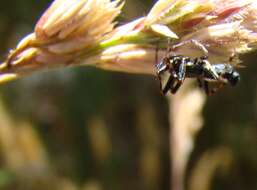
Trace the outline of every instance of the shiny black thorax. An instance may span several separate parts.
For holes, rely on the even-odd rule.
[[[168,72],[170,75],[168,81],[163,86],[162,81],[161,83],[161,88],[164,95],[169,91],[174,94],[180,87],[185,79],[186,78],[196,78],[198,82],[200,87],[204,89],[207,94],[210,94],[209,85],[210,82],[220,83],[221,84],[225,84],[229,83],[231,86],[235,86],[238,82],[240,80],[240,76],[238,72],[234,68],[234,67],[229,64],[221,63],[214,64],[210,64],[207,57],[203,57],[192,59],[186,56],[178,55],[170,55],[163,58],[163,59],[160,63],[156,65],[157,70],[157,74],[160,80],[161,81],[163,76]]]

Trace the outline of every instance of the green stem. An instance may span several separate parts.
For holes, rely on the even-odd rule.
[[[102,42],[101,44],[100,42],[99,48],[103,50],[117,45],[126,44],[130,43],[135,44],[150,45],[155,43],[159,41],[160,39],[160,37],[154,36],[150,34],[141,33],[137,33],[135,34],[122,36],[118,38],[116,38]]]

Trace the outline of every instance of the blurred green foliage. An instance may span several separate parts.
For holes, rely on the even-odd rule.
[[[98,69],[82,68],[65,69],[40,73],[0,86],[1,107],[0,111],[0,159],[0,188],[8,190],[61,189],[69,190],[78,189],[89,190],[114,189],[169,189],[170,180],[169,165],[169,140],[168,108],[165,98],[159,94],[159,88],[157,80],[153,77],[103,71]],[[204,110],[205,126],[198,136],[195,150],[190,161],[187,174],[189,179],[202,155],[206,152],[225,145],[232,153],[234,161],[225,173],[217,172],[212,182],[210,189],[257,189],[257,78],[257,54],[250,54],[243,58],[246,68],[240,70],[242,77],[240,85],[235,88],[226,88],[216,95],[210,97]],[[15,46],[21,37],[32,31],[37,20],[51,1],[47,0],[34,1],[10,0],[2,2],[0,9],[0,22],[1,58],[5,56],[10,48]],[[128,0],[124,13],[121,17],[122,22],[141,15],[149,10],[153,2]]]

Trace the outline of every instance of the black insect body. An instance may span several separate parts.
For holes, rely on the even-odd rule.
[[[234,68],[234,67],[229,64],[213,64],[212,66],[216,72],[220,77],[221,79],[225,79],[226,84],[228,82],[231,86],[235,86],[239,81],[240,79],[240,75]],[[207,77],[205,78],[212,78],[209,76]]]
[[[160,79],[162,93],[165,94],[169,91],[174,94],[175,94],[182,84],[185,78],[196,78],[199,84],[199,86],[205,90],[206,94],[210,95],[210,94],[215,92],[223,85],[228,83],[232,86],[236,85],[240,79],[240,75],[234,68],[234,67],[228,64],[221,63],[217,64],[210,64],[207,57],[203,57],[192,59],[188,57],[180,55],[171,55],[163,58],[163,59],[160,63],[156,65],[158,78]],[[220,86],[217,88],[209,89],[209,83],[216,83]]]

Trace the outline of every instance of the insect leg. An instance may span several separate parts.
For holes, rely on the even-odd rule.
[[[186,74],[186,68],[188,60],[187,58],[182,58],[182,59],[177,71],[176,72],[176,82],[175,87],[173,84],[173,87],[171,89],[171,93],[175,94],[182,84],[185,78]]]
[[[204,92],[208,95],[210,95],[209,84],[209,82],[207,81],[202,80],[199,78],[197,78],[198,84],[200,88],[204,90]]]
[[[162,60],[161,62],[156,65],[157,73],[157,75],[159,75],[168,70],[169,70],[169,66],[167,65],[166,60]]]
[[[204,81],[204,85],[203,88],[205,92],[207,95],[211,95],[209,87],[209,85],[208,81]]]
[[[225,83],[219,83],[219,85],[215,88],[214,88],[211,90],[211,94],[215,94],[217,92],[222,88],[224,87]]]
[[[173,46],[172,49],[176,49],[180,47],[185,45],[192,44],[196,46],[198,48],[204,52],[204,55],[208,55],[208,51],[205,46],[196,40],[192,39],[191,40],[187,40],[179,43]]]
[[[164,95],[167,94],[167,93],[170,89],[172,93],[173,90],[175,88],[173,87],[176,80],[173,76],[170,76],[167,83],[166,84],[163,90],[162,91],[162,92]]]
[[[155,56],[155,62],[157,65],[158,61],[158,55],[159,49],[159,45],[157,43],[156,47]]]
[[[197,80],[199,88],[203,88],[203,81],[199,78],[197,78]]]
[[[214,80],[221,81],[221,79],[218,73],[216,72],[214,68],[207,59],[207,57],[203,57],[201,63],[204,70],[204,75],[208,75],[206,76],[210,75]]]
[[[176,85],[171,88],[170,89],[171,93],[174,94],[176,93],[181,86],[183,82],[184,81],[180,81],[178,79]]]

